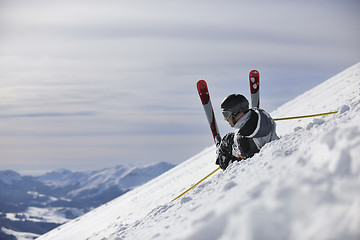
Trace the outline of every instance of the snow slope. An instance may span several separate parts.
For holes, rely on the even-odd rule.
[[[226,171],[219,171],[181,198],[173,202],[171,200],[217,167],[214,163],[215,155],[215,147],[210,147],[162,175],[142,186],[40,237],[39,239],[264,239],[360,239],[360,73],[360,62],[277,109],[272,114],[273,118],[339,110],[339,114],[298,120],[279,121],[277,126],[280,140],[268,144],[257,154],[253,158],[231,164]]]

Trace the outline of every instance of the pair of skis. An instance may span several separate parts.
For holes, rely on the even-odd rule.
[[[198,80],[197,85],[198,92],[200,97],[211,129],[214,139],[216,146],[220,145],[221,139],[220,135],[214,115],[214,111],[211,104],[210,95],[208,89],[207,84],[205,80]],[[252,107],[259,108],[260,98],[259,94],[260,78],[258,70],[252,70],[249,74],[249,79],[251,98],[251,103]],[[322,113],[307,115],[287,117],[279,118],[275,118],[274,121],[286,120],[306,118],[313,117],[335,114],[339,111],[332,111],[330,112]]]
[[[210,96],[206,81],[204,80],[199,80],[197,83],[197,88],[204,110],[206,114],[207,118],[214,140],[216,146],[218,147],[221,141],[221,138],[216,121],[214,112],[210,98]],[[259,72],[256,70],[252,70],[249,74],[249,78],[251,97],[251,103],[252,107],[256,107],[259,108],[260,99],[259,96]]]

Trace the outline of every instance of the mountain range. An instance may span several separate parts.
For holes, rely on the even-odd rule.
[[[33,237],[38,236],[70,220],[80,216],[89,211],[127,192],[174,167],[174,165],[164,162],[140,167],[127,166],[121,165],[115,167],[92,171],[75,172],[64,169],[53,171],[40,176],[23,176],[16,172],[11,170],[0,171],[0,239],[17,239],[12,236],[11,232],[24,232]]]

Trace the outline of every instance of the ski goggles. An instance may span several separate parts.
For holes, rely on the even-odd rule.
[[[231,116],[232,116],[232,112],[228,110],[223,110],[222,113],[224,117],[225,121],[226,120]]]

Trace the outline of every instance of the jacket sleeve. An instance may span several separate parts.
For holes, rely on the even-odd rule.
[[[234,144],[235,142],[235,149],[233,149],[237,152],[235,154],[233,150],[233,153],[234,155],[241,158],[247,158],[252,157],[255,153],[259,152],[259,149],[255,143],[253,138],[247,138],[242,136],[238,134],[236,134]]]
[[[240,129],[238,133],[242,136],[246,137],[247,138],[254,138],[263,137],[269,134],[272,130],[273,126],[271,118],[265,113],[261,110],[257,109],[251,109],[251,115],[250,117],[244,126]]]

